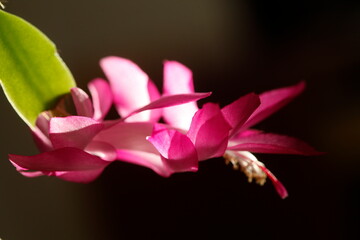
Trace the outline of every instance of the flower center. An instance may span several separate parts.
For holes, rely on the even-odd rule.
[[[254,178],[256,183],[262,186],[266,181],[267,176],[266,173],[261,169],[265,166],[262,162],[258,161],[254,155],[249,152],[245,151],[240,151],[234,152],[236,151],[227,150],[224,155],[225,160],[226,164],[232,164],[234,170],[239,170],[243,172],[247,177],[248,178],[248,182],[252,182]]]

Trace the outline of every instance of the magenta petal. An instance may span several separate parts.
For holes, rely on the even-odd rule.
[[[93,170],[105,167],[109,162],[105,161],[98,157],[85,152],[82,150],[75,148],[62,148],[47,152],[42,153],[33,156],[9,155],[9,160],[21,167],[25,169],[33,170],[38,171],[74,171],[89,170]]]
[[[185,135],[175,130],[171,129],[161,129],[153,132],[152,136],[148,138],[148,142],[149,140],[159,152],[162,156],[164,161],[171,172],[197,171],[198,167],[198,162],[197,153],[195,147],[189,138]]]
[[[146,73],[145,73],[134,63],[130,60],[118,57],[106,57],[101,60],[100,64],[107,78],[109,79],[114,98],[114,102],[118,111],[121,116],[126,116],[135,110],[150,103],[150,97],[148,83],[150,80]],[[136,121],[146,121],[150,120],[151,112],[144,112],[127,120]],[[152,91],[156,91],[153,88]]]
[[[194,117],[187,135],[191,140],[194,144],[198,153],[199,160],[205,160],[209,158],[218,157],[223,155],[226,149],[228,142],[229,131],[231,128],[223,116],[218,105],[212,103],[208,103],[203,106],[203,108],[197,111]]]
[[[103,129],[104,125],[97,121],[90,118],[78,116],[72,116],[60,118],[56,117],[50,119],[50,139],[54,147],[54,148],[69,147],[74,147],[82,149],[91,141],[93,137]]]
[[[191,70],[185,66],[178,62],[174,61],[164,61],[164,85],[163,89],[164,95],[169,95],[190,93],[194,93],[194,88],[192,74]],[[163,110],[163,115],[166,122],[170,125],[177,128],[184,129],[189,129],[191,122],[193,116],[198,109],[196,102],[190,102],[185,104],[164,109]]]
[[[259,134],[254,134],[236,139],[234,146],[228,147],[229,150],[248,151],[258,153],[267,153],[286,154],[309,155],[318,155],[323,153],[317,151],[306,143],[298,139],[282,135],[267,133]]]
[[[165,177],[169,177],[173,172],[166,165],[162,159],[161,155],[158,153],[152,153],[143,151],[131,150],[124,149],[120,149],[118,150],[117,151],[117,156],[118,160],[146,167],[151,169],[155,172],[161,176]]]
[[[124,118],[125,119],[131,116],[147,110],[162,108],[164,108],[172,106],[186,103],[199,100],[200,99],[210,96],[212,94],[209,92],[207,93],[201,93],[183,94],[171,95],[167,96],[163,96],[160,98],[143,107],[136,110]]]
[[[242,97],[228,105],[222,108],[222,112],[224,117],[228,122],[231,126],[233,128],[231,134],[232,135],[236,134],[251,115],[260,104],[260,100],[258,96],[254,93],[250,93]]]
[[[102,167],[97,169],[91,170],[75,171],[59,172],[55,172],[54,175],[59,178],[64,180],[73,182],[82,183],[88,183],[92,181],[93,181],[100,176],[106,166],[106,165]]]
[[[93,117],[93,108],[92,103],[88,95],[82,89],[78,88],[74,87],[76,88],[72,88],[71,91],[72,98],[74,102],[77,113],[79,116],[92,117]]]
[[[254,112],[250,117],[248,121],[244,124],[243,129],[248,128],[252,126],[261,121],[281,108],[287,104],[300,94],[302,93],[305,87],[305,82],[301,82],[296,85],[291,86],[273,90],[265,92],[260,94],[260,98],[261,104]]]
[[[275,188],[277,192],[283,200],[284,199],[288,196],[288,193],[285,187],[284,186],[266,167],[258,165],[262,169],[272,182],[272,183]]]
[[[111,106],[113,99],[111,89],[107,81],[106,81],[102,79],[98,78],[93,80],[88,84],[88,88],[91,94],[93,103],[94,113],[92,117],[96,120],[103,120],[108,112]]]
[[[26,177],[30,177],[30,178],[34,177],[43,176],[44,174],[43,172],[39,171],[29,171],[29,169],[23,168],[18,165],[14,162],[13,163],[10,159],[10,162],[16,169],[19,173]]]

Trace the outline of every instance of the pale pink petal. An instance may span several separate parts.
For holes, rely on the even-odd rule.
[[[61,148],[52,151],[41,153],[37,155],[31,156],[13,155],[9,155],[9,160],[17,165],[22,168],[30,170],[41,171],[69,171],[92,170],[102,168],[109,163],[98,157],[85,152],[82,150],[75,148]]]
[[[31,130],[31,133],[35,143],[39,150],[43,152],[45,151],[49,151],[53,149],[52,143],[51,143],[50,139],[46,136],[44,134],[39,128],[35,127],[34,126]]]
[[[133,62],[127,59],[112,56],[104,58],[99,62],[110,83],[114,98],[114,102],[118,111],[121,116],[126,116],[135,110],[144,106],[150,103],[149,85],[148,83],[150,80],[146,73],[145,73]],[[127,120],[130,121],[149,121],[151,113],[149,112],[144,112]],[[156,91],[152,88],[150,91]],[[153,92],[150,94],[154,96]]]
[[[282,183],[265,167],[263,166],[258,166],[262,169],[272,182],[272,183],[275,188],[277,192],[283,200],[284,199],[288,196],[288,193],[286,189]]]
[[[191,70],[182,64],[178,62],[174,61],[164,61],[164,84],[163,91],[164,95],[169,95],[190,93],[194,93],[193,78]],[[164,109],[163,110],[163,116],[166,122],[172,126],[178,128],[186,130],[189,129],[191,122],[193,116],[198,109],[196,102],[190,102],[185,104]]]
[[[164,162],[171,172],[176,172],[197,171],[198,167],[198,162],[197,153],[195,147],[189,138],[185,135],[175,130],[171,129],[163,129],[157,130],[155,129],[152,135],[148,137],[148,141],[152,143],[162,156]]]
[[[88,84],[88,88],[91,94],[93,103],[94,113],[92,117],[96,120],[103,120],[108,112],[111,106],[113,100],[112,93],[111,89],[107,81],[106,81],[102,79],[98,78],[93,80]]]
[[[35,126],[42,132],[45,137],[47,137],[49,136],[50,118],[49,113],[46,111],[39,114],[36,120]]]
[[[231,126],[233,128],[231,132],[231,136],[235,135],[242,127],[243,125],[248,119],[255,110],[260,105],[260,101],[259,97],[255,94],[251,93],[241,97],[237,100],[226,106],[221,110],[225,119],[226,119]]]
[[[92,117],[93,117],[93,108],[92,103],[88,95],[81,89],[76,87],[71,89],[71,93],[77,113],[79,116]]]
[[[244,124],[243,129],[249,128],[250,127],[261,121],[281,108],[287,104],[300,94],[302,93],[305,87],[305,82],[301,82],[296,85],[291,86],[273,90],[265,92],[260,94],[260,98],[261,104],[254,112],[250,117],[248,121]]]
[[[53,175],[61,179],[68,181],[80,183],[88,183],[92,181],[93,181],[100,176],[106,166],[106,165],[102,167],[97,169],[91,170],[76,171],[58,172],[54,172],[54,174]]]
[[[152,81],[148,81],[148,90],[150,98],[150,102],[156,101],[156,100],[160,98],[160,94],[156,86]],[[154,122],[154,123],[158,122],[162,115],[162,109],[154,109],[148,112],[150,112],[150,117],[149,121]]]
[[[60,118],[56,117],[50,119],[50,139],[54,147],[54,148],[69,147],[74,147],[82,149],[91,141],[93,137],[103,129],[104,125],[101,123],[91,118],[84,117],[78,116],[71,116]]]
[[[93,141],[98,141],[107,143],[113,146],[114,148],[119,149],[135,150],[153,153],[157,153],[157,150],[153,146],[153,145],[146,140],[146,137],[151,135],[153,128],[153,124],[149,122],[118,122],[112,126],[107,128],[103,130],[98,134],[94,137]]]
[[[211,95],[211,91],[206,93],[201,93],[183,94],[171,95],[167,96],[163,96],[160,98],[152,102],[145,106],[134,111],[124,118],[125,119],[134,115],[142,112],[148,110],[162,108],[166,108],[171,106],[178,105],[194,101],[207,97]]]
[[[163,161],[162,158],[159,153],[153,153],[142,151],[132,150],[122,149],[118,149],[117,152],[117,156],[118,160],[142,166],[151,169],[155,172],[161,176],[165,177],[169,177],[173,172],[166,165]]]
[[[184,65],[176,61],[164,61],[164,83],[163,90],[164,94],[169,94],[192,93],[194,92],[193,77],[192,71]]]
[[[228,149],[233,150],[244,151],[248,151],[256,153],[267,153],[286,154],[309,155],[317,155],[322,154],[306,143],[298,139],[282,135],[267,133],[261,134],[255,134],[236,139],[234,146],[228,147]]]
[[[224,118],[218,105],[212,103],[208,103],[203,106],[203,108],[197,111],[194,117],[187,135],[191,140],[194,144],[197,151],[199,160],[205,160],[209,158],[218,157],[222,156],[226,149],[228,141],[229,131],[231,128],[230,126]]]
[[[106,161],[112,161],[116,160],[117,156],[117,153],[115,148],[111,145],[107,143],[98,141],[91,141],[86,147],[84,150],[89,153],[93,155],[97,156]]]

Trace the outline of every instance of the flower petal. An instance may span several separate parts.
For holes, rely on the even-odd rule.
[[[86,146],[85,151],[93,155],[97,156],[106,161],[112,161],[116,160],[117,156],[116,149],[111,145],[107,143],[98,141],[92,141]]]
[[[190,69],[178,62],[174,61],[164,61],[164,84],[163,91],[164,95],[169,95],[190,93],[194,93],[194,89],[192,73]],[[196,102],[190,102],[185,104],[177,106],[167,108],[163,110],[163,115],[166,122],[170,125],[174,127],[186,130],[189,129],[193,116],[198,109]]]
[[[151,135],[153,128],[153,124],[149,122],[120,122],[112,126],[101,131],[92,141],[98,141],[107,143],[111,145],[116,149],[120,149],[135,150],[153,153],[157,153],[157,150],[153,146],[153,145],[146,140],[146,137]]]
[[[251,93],[242,97],[228,105],[222,108],[222,112],[224,117],[228,122],[232,128],[233,128],[231,132],[231,136],[235,135],[242,127],[243,125],[248,119],[255,110],[255,109],[259,107],[260,103],[260,101],[259,96],[253,93]]]
[[[75,148],[71,148],[62,148],[47,152],[42,153],[32,156],[13,155],[9,155],[9,160],[17,165],[22,168],[31,170],[40,171],[72,171],[93,170],[105,167],[109,162],[105,161],[98,157],[85,152],[82,150]]]
[[[146,167],[151,169],[155,172],[161,176],[165,177],[169,177],[173,172],[165,165],[160,154],[158,153],[153,153],[142,151],[132,150],[122,149],[118,149],[117,152],[117,156],[118,160]]]
[[[231,150],[248,151],[258,153],[267,153],[286,154],[309,155],[318,155],[323,153],[317,151],[312,147],[306,143],[298,139],[282,135],[267,133],[260,133],[258,134],[254,134],[236,139],[235,145],[227,148]]]
[[[93,181],[100,176],[104,169],[107,165],[97,169],[91,170],[76,171],[54,172],[53,175],[57,177],[66,181],[68,181],[80,183],[88,183],[92,181]]]
[[[82,149],[92,140],[92,138],[102,130],[104,126],[103,124],[91,118],[84,117],[78,116],[70,116],[61,118],[55,117],[50,119],[50,132],[49,136],[54,148],[69,147],[74,147]]]
[[[43,152],[45,151],[49,151],[53,149],[52,143],[51,143],[50,139],[46,136],[44,134],[39,128],[35,127],[34,126],[31,130],[31,133],[34,141],[39,150]]]
[[[88,95],[82,89],[74,87],[75,88],[71,88],[71,92],[72,98],[73,99],[77,114],[80,116],[91,117],[93,117],[94,113],[93,106],[91,101]]]
[[[127,59],[112,56],[104,58],[99,62],[110,83],[114,98],[114,102],[118,111],[121,116],[126,116],[135,110],[150,103],[151,99],[150,94],[154,97],[154,91],[158,91],[151,87],[152,93],[149,93],[149,77],[133,62]],[[135,116],[127,121],[149,121],[151,113],[149,112],[145,112]]]
[[[271,170],[269,170],[264,166],[259,165],[260,168],[262,169],[272,182],[272,183],[275,188],[277,192],[283,200],[284,199],[288,196],[288,193],[286,189],[282,183],[269,171]]]
[[[111,89],[107,81],[106,81],[102,79],[98,78],[93,80],[88,84],[88,88],[91,94],[93,103],[94,113],[92,117],[96,120],[103,120],[108,112],[111,106],[113,100],[112,93]]]
[[[226,149],[228,141],[229,131],[231,128],[223,116],[218,105],[211,103],[206,103],[202,109],[198,110],[194,116],[189,130],[187,135],[191,140],[194,144],[197,151],[199,160],[204,160],[209,158],[218,157],[222,156]]]
[[[300,94],[302,93],[305,87],[305,82],[301,82],[297,84],[292,86],[291,86],[273,90],[265,92],[260,95],[260,99],[261,103],[259,107],[253,113],[245,124],[244,123],[243,130],[250,127],[261,121],[281,108],[287,104]]]
[[[177,131],[172,129],[160,128],[156,127],[153,132],[151,136],[147,138],[149,142],[151,142],[161,155],[164,162],[169,169],[170,172],[174,172],[197,171],[198,167],[198,162],[197,153],[195,147],[189,138],[185,135]]]
[[[127,118],[144,111],[153,109],[164,108],[176,105],[178,105],[190,102],[196,101],[203,98],[207,97],[211,95],[211,91],[206,93],[202,93],[182,94],[163,96],[156,100],[143,107],[136,110],[132,112],[127,116],[122,119],[127,119]]]

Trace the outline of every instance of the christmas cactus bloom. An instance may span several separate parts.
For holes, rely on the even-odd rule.
[[[192,117],[198,109],[196,104],[196,100],[209,96],[211,93],[198,93],[194,92],[192,73],[190,69],[175,61],[164,61],[164,77],[163,94],[161,95],[155,85],[144,71],[141,70],[139,66],[128,59],[112,56],[101,59],[100,64],[110,83],[114,98],[114,103],[119,114],[128,122],[158,122],[162,115],[166,122],[171,124],[174,127],[186,129],[190,126]],[[151,108],[154,110],[145,111]]]
[[[100,175],[104,168],[112,161],[116,159],[116,150],[109,144],[102,142],[92,140],[98,133],[106,127],[102,121],[109,109],[112,103],[112,97],[110,89],[107,82],[101,79],[94,79],[88,86],[92,95],[93,103],[84,91],[76,87],[71,89],[71,96],[76,109],[77,115],[73,116],[66,112],[63,101],[53,110],[41,113],[37,119],[36,123],[36,127],[32,128],[33,136],[38,147],[43,152],[34,156],[9,155],[10,160],[20,173],[25,176],[32,177],[44,175],[53,176],[69,181],[80,182],[88,182],[93,180]]]
[[[309,145],[297,139],[290,137],[276,134],[266,133],[256,130],[248,129],[252,126],[278,110],[289,102],[303,91],[305,84],[302,82],[297,85],[274,90],[263,93],[259,95],[251,94],[242,97],[221,109],[216,104],[210,103],[205,104],[202,109],[198,110],[194,115],[189,129],[184,129],[176,133],[174,129],[170,128],[155,128],[153,134],[148,139],[159,151],[164,159],[171,159],[171,155],[172,149],[176,149],[176,144],[187,146],[188,149],[196,152],[196,159],[200,161],[215,157],[223,156],[227,163],[233,164],[234,169],[241,169],[247,176],[250,183],[254,178],[258,184],[263,185],[267,177],[269,177],[276,189],[279,195],[283,198],[287,197],[287,192],[282,183],[250,152],[260,153],[296,154],[303,155],[315,155],[319,153]],[[172,137],[183,133],[181,140],[180,138],[172,139]]]
[[[203,108],[199,109],[195,101],[180,105],[149,111],[134,115],[131,113],[137,113],[136,109],[160,98],[160,94],[151,80],[137,65],[130,60],[118,57],[108,57],[101,60],[102,69],[109,80],[114,97],[114,102],[120,115],[125,116],[125,121],[140,125],[136,139],[137,145],[120,143],[116,144],[118,158],[128,162],[148,167],[163,176],[168,176],[174,172],[181,171],[197,171],[197,162],[211,158],[223,156],[227,163],[233,164],[234,169],[239,169],[246,174],[250,183],[253,179],[262,186],[268,176],[271,180],[280,196],[284,199],[287,195],[287,191],[280,181],[251,153],[267,153],[313,155],[320,154],[304,142],[291,137],[275,134],[265,133],[249,128],[280,109],[301,93],[304,89],[306,83],[302,82],[296,85],[270,91],[257,95],[252,93],[244,96],[221,109],[217,104],[210,103],[204,104]],[[184,94],[195,94],[191,70],[177,61],[164,61],[164,74],[163,97],[180,96]],[[143,138],[147,134],[151,135],[147,139],[155,149],[148,145]],[[161,116],[166,124],[157,124]],[[103,135],[100,141],[107,141]],[[153,132],[149,129],[154,123]],[[125,126],[118,125],[119,129]]]
[[[76,116],[72,116],[66,112],[63,100],[54,110],[44,112],[37,118],[36,127],[32,129],[33,135],[38,147],[43,153],[33,156],[9,155],[10,160],[20,173],[29,177],[44,175],[55,176],[65,180],[77,182],[88,182],[97,178],[108,164],[115,160],[120,160],[137,164],[148,167],[163,176],[170,176],[173,172],[192,171],[197,170],[197,161],[188,162],[187,158],[177,158],[178,166],[174,168],[170,163],[161,159],[159,152],[145,139],[150,135],[154,126],[151,119],[141,122],[134,122],[138,115],[143,115],[143,111],[154,112],[160,112],[162,108],[191,102],[208,96],[212,93],[188,93],[159,96],[153,101],[145,101],[141,102],[140,108],[132,108],[123,119],[112,121],[103,121],[112,103],[112,92],[107,82],[102,79],[95,79],[88,85],[93,101],[89,97],[85,92],[78,88],[71,88],[72,101],[76,109]]]

